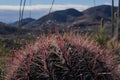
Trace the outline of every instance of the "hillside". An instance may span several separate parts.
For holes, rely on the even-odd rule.
[[[88,15],[95,18],[99,17],[100,19],[100,17],[105,18],[110,18],[111,16],[111,6],[109,5],[99,5],[101,6],[92,7],[88,9],[83,11],[84,14],[87,15]],[[117,7],[114,7],[116,13],[117,10]]]
[[[22,20],[22,26],[23,26],[32,22],[36,20],[32,18],[25,18],[23,19]],[[18,26],[19,22],[20,21],[16,21],[10,24],[10,25],[14,26]]]
[[[30,23],[30,24],[25,25],[25,27],[30,28],[39,28],[41,26],[46,25],[44,24],[49,23],[55,21],[60,24],[63,24],[69,22],[75,18],[82,16],[83,16],[83,13],[78,11],[79,10],[76,10],[72,8],[70,9],[62,10],[53,12],[49,14],[42,17],[35,21]]]
[[[96,26],[100,25],[101,18],[104,18],[104,20],[107,24],[110,23],[111,19],[111,6],[107,5],[99,5],[101,6],[92,7],[85,10],[81,12],[75,9],[72,9],[74,8],[64,10],[58,11],[53,12],[48,15],[46,15],[33,22],[30,23],[24,26],[26,28],[32,29],[36,29],[46,26],[51,26],[48,24],[55,22],[58,24],[64,26],[65,28],[67,24],[67,26],[76,27],[85,27],[83,28],[90,26]],[[117,8],[117,7],[114,7],[116,12]]]
[[[104,18],[105,24],[106,26],[110,27],[111,21],[111,6],[107,5],[99,5],[101,6],[92,7],[85,10],[81,12],[77,10],[72,8],[64,10],[57,11],[53,12],[48,15],[46,15],[36,20],[31,18],[26,18],[22,20],[22,25],[24,29],[22,31],[23,33],[30,32],[30,31],[35,29],[38,30],[41,28],[45,28],[45,29],[52,26],[56,23],[61,29],[66,28],[68,26],[74,28],[72,27],[79,28],[85,28],[85,29],[87,28],[95,30],[96,28],[100,26],[101,20],[101,18]],[[16,25],[18,25],[18,21],[15,22],[11,24],[7,24],[6,26],[6,24],[1,22],[1,26],[2,26],[0,30],[0,34],[8,34],[17,33],[18,29],[17,31]],[[115,8],[115,11],[117,11],[117,7],[113,7]],[[29,29],[29,31],[24,30],[26,29]],[[14,26],[16,27],[11,27]],[[108,29],[110,29],[109,27]],[[35,30],[34,32],[36,32]]]

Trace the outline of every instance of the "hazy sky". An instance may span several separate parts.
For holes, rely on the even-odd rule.
[[[18,14],[20,0],[0,0],[0,21],[7,22],[12,22],[18,20],[18,18],[19,12]],[[51,5],[52,0],[25,0],[27,1],[26,4],[24,15],[24,18],[29,17],[30,9],[32,13],[32,17],[37,19],[38,18],[39,18],[44,15],[47,14]],[[94,2],[93,2],[94,0],[55,0],[55,3],[53,7],[52,11],[61,10],[69,8],[74,8],[80,11],[82,11],[90,7],[94,6]],[[103,4],[111,5],[111,0],[95,0],[96,1],[95,6],[100,5],[105,5]],[[115,5],[117,5],[118,0],[115,0]],[[32,5],[30,8],[30,1],[31,1],[31,5]]]
[[[55,0],[55,4],[78,4],[82,5],[80,4],[84,5],[88,5],[92,6],[94,3],[93,2],[94,0]],[[19,5],[20,0],[0,0],[0,5]],[[30,1],[32,2],[32,5],[41,4],[51,4],[52,0],[28,0],[27,1],[28,4]],[[111,0],[95,0],[96,1],[96,5],[106,4],[110,4],[111,2]],[[117,4],[118,0],[115,0],[115,4]]]

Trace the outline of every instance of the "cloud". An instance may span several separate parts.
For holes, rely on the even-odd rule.
[[[75,5],[69,4],[65,4],[67,5],[55,5],[53,6],[53,10],[61,10],[69,8],[73,8],[77,9],[81,11],[86,9],[87,8],[89,7],[85,5],[77,5],[73,4]],[[25,10],[41,10],[48,9],[52,6],[50,5],[32,5],[31,7],[29,6],[25,6]],[[0,10],[19,10],[19,6],[7,5],[0,5]]]
[[[17,20],[18,20],[19,14],[19,6],[7,5],[0,5],[0,21],[10,23],[8,22],[13,22]],[[45,15],[46,14],[48,14],[49,10],[51,6],[52,5],[32,5],[31,7],[29,6],[25,6],[24,18],[29,17],[30,9],[31,11],[32,15],[32,19],[33,18],[37,19]],[[76,5],[69,4],[65,5],[54,5],[52,9],[52,11],[61,10],[67,9],[70,8],[74,8],[80,11],[82,11],[88,8],[90,6],[82,5]]]
[[[110,2],[106,2],[103,4],[107,5],[111,5],[111,3]]]

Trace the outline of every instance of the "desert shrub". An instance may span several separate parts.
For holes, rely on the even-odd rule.
[[[96,42],[100,45],[106,45],[107,41],[109,40],[109,36],[105,33],[105,29],[106,28],[102,27],[98,30],[100,31],[97,31],[96,35],[95,33],[95,38]]]
[[[108,48],[113,50],[114,53],[120,55],[120,42],[118,41],[114,38],[110,39],[107,43],[107,46]]]
[[[13,56],[11,61],[9,61],[9,66],[6,72],[8,73],[6,77],[6,80],[120,80],[119,75],[118,73],[117,75],[116,62],[116,58],[115,54],[112,54],[111,50],[105,49],[106,48],[103,49],[99,46],[95,44],[97,43],[86,36],[82,37],[78,34],[70,33],[65,33],[62,35],[58,34],[56,35],[40,36],[40,37],[33,46],[33,44],[30,44],[26,45],[26,47],[20,50],[14,51],[12,56]]]
[[[5,80],[6,74],[5,72],[6,66],[5,60],[1,60],[2,58],[0,56],[0,80]]]

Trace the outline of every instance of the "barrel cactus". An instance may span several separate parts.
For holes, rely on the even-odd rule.
[[[112,55],[112,51],[104,48],[97,45],[95,41],[89,38],[87,37],[89,36],[80,36],[79,34],[75,34],[70,32],[70,33],[59,34],[55,35],[56,34],[45,36],[41,36],[36,40],[35,44],[30,44],[26,45],[23,49],[14,51],[12,57],[11,61],[9,61],[9,66],[7,70],[7,73],[6,80],[120,80],[120,79],[116,71],[116,58],[117,58],[113,53]]]

